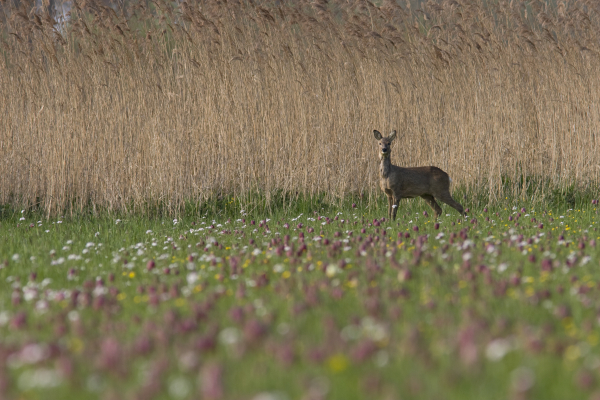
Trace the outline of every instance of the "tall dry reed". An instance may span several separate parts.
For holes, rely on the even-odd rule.
[[[50,15],[23,1],[19,8],[3,2],[0,74],[0,202],[42,207],[48,214],[92,206],[115,210],[142,210],[146,204],[162,203],[175,212],[186,201],[227,193],[242,197],[257,190],[269,196],[276,192],[312,195],[325,192],[336,198],[352,193],[378,196],[376,147],[371,131],[397,129],[402,137],[395,145],[392,162],[402,166],[435,165],[447,171],[456,183],[496,201],[510,180],[512,193],[525,196],[529,179],[550,182],[551,187],[598,185],[600,162],[600,8],[595,1],[560,2],[556,8],[539,1],[500,1],[485,8],[478,0],[466,0],[400,4],[388,0],[377,6],[368,1],[261,2],[239,1],[183,2],[176,6],[163,0],[125,3],[111,8],[97,2],[77,1],[68,15]]]

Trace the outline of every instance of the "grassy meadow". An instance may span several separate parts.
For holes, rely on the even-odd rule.
[[[463,219],[453,210],[434,222],[420,200],[403,203],[396,223],[380,218],[386,211],[382,200],[379,210],[351,206],[294,214],[288,212],[254,215],[241,211],[236,218],[211,219],[210,214],[170,218],[44,218],[24,211],[3,219],[0,234],[0,254],[6,257],[0,270],[0,359],[1,398],[201,399],[530,399],[599,398],[600,334],[597,323],[600,294],[598,211],[596,201],[571,209],[547,209],[516,202],[510,206],[484,208]]]
[[[78,0],[54,14],[32,2],[0,2],[0,399],[231,399],[235,400],[448,399],[600,399],[600,260],[598,222],[600,155],[600,8],[594,1],[280,1],[132,1],[115,4]],[[388,212],[378,185],[378,161],[373,129],[399,132],[392,149],[392,163],[401,166],[435,165],[450,173],[454,196],[469,212],[465,219],[447,206],[437,222],[423,200],[404,200],[394,222],[382,218]]]

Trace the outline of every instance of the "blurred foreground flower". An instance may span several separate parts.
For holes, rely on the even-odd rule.
[[[348,360],[344,354],[335,354],[327,359],[327,365],[330,370],[335,373],[338,373],[343,371],[347,368],[349,363]]]
[[[200,393],[203,399],[210,400],[215,400],[223,397],[223,384],[222,380],[223,370],[221,366],[215,363],[208,363],[201,368],[200,375]]]

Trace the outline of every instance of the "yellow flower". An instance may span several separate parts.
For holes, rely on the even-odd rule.
[[[575,345],[570,345],[565,351],[565,358],[570,361],[573,361],[580,357],[581,353],[579,347]]]
[[[76,354],[80,354],[82,352],[84,345],[83,341],[76,337],[72,337],[68,342],[68,347],[72,352]]]
[[[284,279],[288,279],[291,275],[290,271],[286,271],[288,270],[284,271],[282,274],[282,276]]]
[[[134,278],[135,276],[135,272],[131,271],[133,272],[131,272],[128,274],[129,278]]]
[[[327,363],[327,364],[329,368],[332,372],[336,373],[344,371],[348,367],[349,363],[346,357],[342,354],[337,354],[328,358]]]

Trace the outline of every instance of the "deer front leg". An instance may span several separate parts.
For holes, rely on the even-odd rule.
[[[395,221],[399,205],[400,199],[399,197],[394,197],[394,203],[392,207],[393,209],[392,214],[393,212],[392,220]]]
[[[392,213],[393,207],[392,209],[393,200],[393,196],[390,192],[390,194],[386,193],[386,194],[388,198],[388,219],[391,219],[392,217]]]

